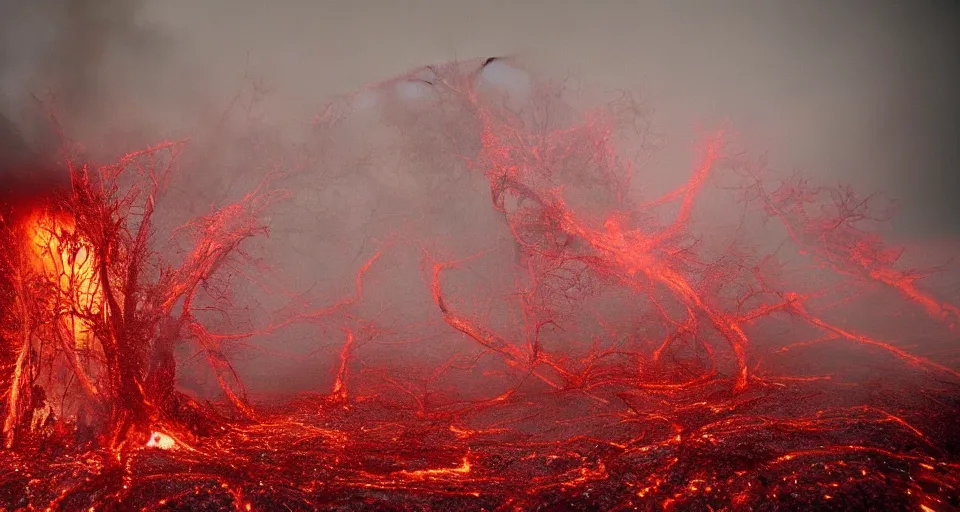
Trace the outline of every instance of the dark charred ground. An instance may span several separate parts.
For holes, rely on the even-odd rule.
[[[0,506],[12,510],[31,508],[119,510],[600,510],[673,508],[683,510],[917,510],[921,504],[940,511],[960,508],[960,446],[956,437],[960,407],[956,390],[927,388],[906,394],[901,383],[767,383],[732,397],[728,382],[717,382],[679,394],[627,391],[609,397],[625,414],[583,399],[577,390],[552,395],[525,391],[502,403],[462,403],[417,410],[384,395],[357,398],[348,407],[318,396],[259,405],[264,414],[256,424],[231,424],[196,443],[197,451],[140,449],[114,456],[103,451],[80,451],[35,439],[21,449],[5,453],[0,470]],[[865,391],[888,409],[845,404]]]

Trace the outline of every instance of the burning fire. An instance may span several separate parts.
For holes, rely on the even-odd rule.
[[[39,209],[27,219],[28,255],[34,270],[55,287],[55,297],[49,305],[55,309],[54,313],[61,317],[64,328],[72,335],[76,348],[81,349],[88,348],[93,340],[92,324],[81,316],[87,312],[102,312],[103,299],[96,273],[96,261],[91,244],[76,232],[75,222],[69,216]]]

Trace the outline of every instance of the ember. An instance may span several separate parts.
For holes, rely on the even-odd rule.
[[[165,450],[173,450],[177,449],[177,443],[169,435],[159,432],[154,432],[150,434],[150,438],[146,445],[147,448],[155,448]]]
[[[905,251],[881,237],[889,213],[876,197],[785,178],[730,152],[723,131],[708,135],[697,150],[688,181],[658,194],[635,152],[651,150],[631,137],[647,130],[629,97],[580,116],[550,84],[507,86],[524,72],[501,60],[429,67],[342,99],[316,118],[316,152],[308,147],[291,169],[271,170],[247,193],[167,233],[155,216],[186,143],[163,143],[101,167],[70,164],[72,190],[4,225],[1,365],[4,449],[0,470],[0,509],[410,510],[810,509],[960,509],[960,370],[957,365],[957,298],[900,261]],[[397,225],[336,217],[343,231],[368,229],[351,270],[352,291],[330,301],[256,279],[249,244],[266,235],[303,188],[304,176],[339,196],[350,179],[367,180],[392,197],[409,197],[409,186],[428,192],[435,203],[397,206]],[[321,390],[272,398],[249,384],[235,356],[256,351],[311,364]],[[247,323],[231,320],[240,276],[288,303]],[[217,400],[175,385],[186,361],[203,361],[219,390]],[[344,114],[382,118],[389,127],[358,143]],[[358,157],[370,139],[396,151],[416,172],[382,172],[383,147]],[[425,225],[426,212],[437,210],[461,219],[489,217],[481,229]],[[282,352],[285,331],[312,328],[304,353]],[[420,287],[402,281],[404,258],[417,259]],[[386,302],[384,292],[401,281],[403,305]],[[737,206],[730,219],[712,208],[720,200]],[[485,212],[464,210],[478,197]],[[310,359],[333,342],[328,358]]]

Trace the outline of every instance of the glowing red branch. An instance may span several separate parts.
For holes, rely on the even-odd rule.
[[[839,337],[862,344],[881,348],[893,354],[899,358],[917,367],[936,370],[960,380],[960,372],[925,358],[911,354],[890,344],[828,323],[809,313],[800,301],[794,300],[791,304],[790,311],[799,316],[811,324]]]
[[[498,335],[481,326],[476,325],[465,317],[458,315],[450,309],[443,297],[439,274],[450,264],[434,263],[432,273],[431,287],[434,301],[440,310],[444,319],[450,326],[468,336],[482,346],[500,355],[511,366],[529,372],[554,389],[561,389],[562,386],[554,382],[531,367],[529,361],[515,345],[505,340]]]
[[[671,225],[654,236],[649,244],[654,247],[659,247],[663,242],[672,238],[687,228],[695,203],[696,198],[708,178],[720,156],[720,150],[724,136],[721,132],[707,139],[705,146],[703,160],[699,165],[694,173],[683,188],[683,197],[677,217]]]
[[[203,349],[208,362],[214,372],[220,386],[231,403],[246,418],[252,420],[256,418],[256,414],[247,401],[245,388],[242,381],[229,361],[224,355],[220,339],[208,332],[204,326],[197,322],[190,322],[187,326],[191,334],[198,342]]]
[[[363,277],[369,271],[382,255],[385,248],[381,248],[362,265],[358,270],[355,277],[355,291],[354,295],[341,299],[332,305],[317,309],[304,313],[299,313],[291,317],[291,322],[301,320],[311,320],[315,321],[324,318],[345,307],[350,306],[362,301],[363,297]]]
[[[686,306],[705,315],[716,329],[729,343],[737,358],[738,369],[734,384],[735,389],[743,390],[748,383],[747,350],[749,342],[737,318],[720,312],[706,302],[690,285],[687,278],[674,268],[670,256],[671,248],[665,245],[673,240],[685,229],[693,209],[695,198],[719,157],[720,135],[707,143],[704,159],[681,194],[683,198],[677,217],[669,227],[653,234],[647,235],[638,230],[623,232],[614,216],[608,221],[605,231],[590,228],[571,211],[556,190],[549,199],[519,181],[523,178],[517,167],[512,164],[517,155],[532,151],[525,147],[514,147],[507,142],[509,129],[494,122],[492,116],[481,114],[483,124],[483,154],[489,163],[489,176],[496,208],[508,215],[508,220],[513,227],[513,217],[503,209],[503,194],[508,191],[513,192],[519,199],[533,201],[548,220],[544,224],[567,235],[587,242],[607,268],[616,269],[617,278],[630,287],[639,287],[636,277],[641,274],[651,281],[663,285]],[[518,241],[531,251],[537,248],[524,243],[518,236]],[[518,229],[510,227],[516,235]],[[506,132],[501,136],[497,130]]]
[[[346,335],[346,340],[340,354],[340,365],[331,394],[332,398],[341,403],[346,403],[348,398],[346,381],[347,373],[347,364],[350,358],[355,338],[353,333],[350,329],[345,329]]]
[[[904,297],[920,305],[931,318],[945,322],[953,329],[960,320],[960,307],[950,302],[937,299],[929,292],[923,290],[915,283],[921,276],[893,268],[900,256],[900,250],[888,248],[879,235],[866,233],[856,228],[855,223],[875,219],[869,211],[871,197],[860,199],[844,186],[835,190],[813,188],[804,180],[785,182],[772,194],[767,193],[760,179],[753,176],[753,186],[766,211],[781,221],[791,239],[800,247],[801,254],[810,254],[840,274],[857,276],[879,282],[896,290]],[[811,206],[831,209],[834,213],[815,218],[807,213]],[[819,204],[823,195],[830,195],[832,204]]]

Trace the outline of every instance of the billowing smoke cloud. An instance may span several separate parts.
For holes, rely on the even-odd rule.
[[[43,0],[36,2],[5,2],[0,11],[0,137],[0,179],[7,195],[32,195],[49,188],[63,186],[67,177],[54,166],[58,144],[54,124],[46,115],[56,113],[65,132],[75,137],[88,132],[93,135],[91,143],[100,146],[102,134],[91,129],[113,107],[113,96],[137,82],[130,77],[144,71],[129,67],[133,61],[140,67],[140,58],[150,54],[155,42],[138,29],[134,17],[139,8],[139,2],[83,0],[67,2]],[[108,78],[124,62],[126,67],[120,80],[112,82]]]
[[[960,79],[952,49],[958,46],[956,5],[943,1],[911,2],[695,3],[613,2],[561,5],[551,1],[507,2],[369,2],[298,3],[277,7],[263,2],[226,0],[151,2],[42,0],[31,2],[4,2],[0,9],[0,111],[32,145],[47,126],[37,121],[30,95],[59,88],[61,110],[72,115],[88,146],[110,145],[118,133],[142,132],[140,140],[176,132],[189,133],[217,116],[247,73],[264,79],[272,90],[269,113],[282,124],[301,126],[331,95],[430,62],[518,53],[558,77],[569,76],[594,90],[632,89],[647,98],[677,155],[687,154],[692,126],[727,122],[744,137],[748,151],[769,153],[777,168],[798,170],[830,180],[839,178],[895,196],[904,205],[897,225],[902,231],[933,235],[956,232],[957,148]]]
[[[195,136],[215,126],[236,93],[260,78],[267,94],[256,106],[267,124],[297,143],[312,139],[311,122],[335,96],[427,63],[479,58],[514,55],[537,75],[567,79],[570,91],[591,91],[571,101],[588,105],[627,89],[641,95],[663,137],[662,149],[646,163],[651,188],[665,188],[687,178],[692,148],[705,131],[725,124],[743,150],[765,154],[778,171],[798,170],[821,181],[848,180],[861,190],[879,190],[902,201],[899,231],[920,236],[957,234],[958,202],[954,200],[958,105],[954,92],[960,85],[950,49],[958,45],[950,23],[956,13],[935,4],[835,3],[586,3],[561,7],[555,2],[423,2],[410,4],[302,3],[276,7],[263,2],[231,0],[149,2],[49,0],[0,6],[0,126],[4,156],[3,187],[33,175],[27,163],[48,158],[55,146],[36,94],[61,114],[66,130],[96,155],[111,155],[160,138]],[[293,283],[314,290],[318,299],[338,297],[352,287],[352,271],[398,226],[423,223],[462,255],[481,249],[497,234],[485,184],[462,170],[456,158],[413,169],[415,151],[432,152],[440,144],[475,144],[470,117],[431,112],[437,71],[426,68],[335,102],[331,113],[342,117],[331,148],[310,183],[300,182],[286,212],[277,213],[272,257]],[[175,197],[195,200],[199,209],[218,199],[215,195],[263,170],[210,146],[199,136],[193,150],[210,153],[210,166],[189,178]],[[535,83],[505,59],[489,62],[481,76],[509,102],[525,102]],[[397,317],[430,307],[428,297],[411,293],[398,303],[396,293],[371,299],[373,305],[390,304]],[[374,275],[383,290],[420,290],[422,278],[415,272]],[[388,265],[414,267],[422,254],[408,254]],[[267,379],[272,368],[248,365]],[[436,183],[457,188],[456,198]]]

